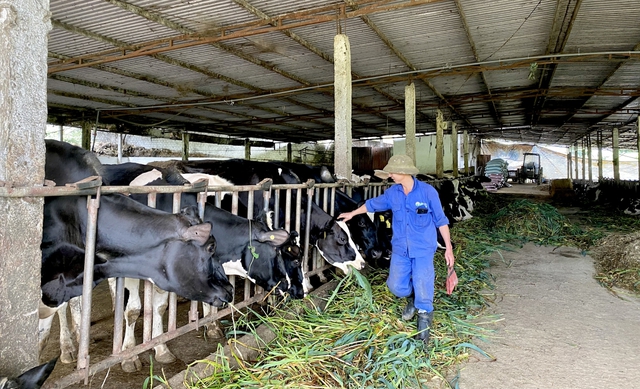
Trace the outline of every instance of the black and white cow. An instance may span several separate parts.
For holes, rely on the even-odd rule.
[[[195,216],[195,210],[191,209],[182,214],[173,214],[150,208],[122,195],[101,195],[98,215],[95,250],[94,286],[103,280],[112,277],[128,277],[150,280],[161,288],[187,298],[219,306],[233,299],[233,288],[229,282],[220,263],[214,259],[216,241],[210,236],[211,224],[202,222]],[[86,196],[50,197],[45,200],[43,229],[41,286],[44,305],[40,308],[41,328],[41,347],[45,344],[53,315],[68,300],[82,294],[87,206]],[[75,182],[87,177],[102,175],[102,165],[92,153],[67,143],[51,140],[46,140],[47,150],[45,168],[45,178],[54,181],[59,185]]]
[[[271,230],[261,217],[251,220],[232,214],[209,203],[205,203],[204,220],[213,226],[211,233],[218,243],[215,259],[222,264],[227,275],[237,275],[250,280],[268,291],[272,290],[281,295],[298,299],[304,297],[305,287],[299,258],[294,258],[291,253],[300,253],[289,242],[289,233],[283,229]],[[181,185],[190,182],[177,172],[162,168],[155,168],[151,166],[130,163],[121,165],[104,165],[105,173],[109,184],[137,186],[146,185]],[[135,346],[134,329],[141,305],[138,295],[139,282],[126,279],[125,286],[132,296],[125,307],[125,319],[126,323],[123,350]],[[167,306],[168,295],[157,289],[154,294],[153,321],[153,337],[162,334],[162,317]],[[155,347],[156,360],[163,363],[171,363],[176,359],[163,343]],[[173,195],[159,193],[156,197],[156,207],[167,212],[172,210]],[[141,365],[137,357],[122,362],[123,370],[131,372],[139,369]],[[195,193],[183,193],[181,197],[181,206],[197,206]],[[143,204],[147,202],[147,195],[135,194],[130,196]],[[219,181],[210,185],[220,185]],[[195,180],[202,177],[189,177]]]
[[[363,255],[364,259],[369,263],[374,264],[383,257],[385,244],[377,241],[385,236],[383,235],[379,236],[371,215],[362,214],[355,216],[350,220],[346,224],[349,229],[351,237]],[[333,176],[325,166],[319,167],[314,167],[309,165],[283,162],[273,162],[274,164],[288,168],[297,175],[300,180],[304,182],[310,179],[318,183],[330,183],[329,178]],[[336,215],[338,214],[355,210],[360,204],[345,193],[336,189],[334,209]],[[325,191],[319,190],[320,203],[323,202],[322,197]]]
[[[272,179],[274,184],[301,184],[299,177],[289,169],[283,166],[267,162],[250,161],[239,159],[231,159],[221,161],[211,160],[189,161],[191,162],[176,161],[160,164],[164,167],[173,166],[183,173],[202,173],[219,177],[227,181],[229,185],[254,185],[267,178]],[[311,209],[310,244],[315,245],[326,261],[347,273],[350,271],[350,266],[360,270],[364,265],[364,260],[350,237],[349,231],[345,223],[337,220],[325,212],[317,204],[311,203]],[[254,208],[256,215],[264,206],[261,194],[258,190],[255,195]],[[303,196],[303,202],[301,218],[301,230],[305,231],[306,223],[306,196]],[[246,207],[248,203],[247,196],[241,194],[240,199]],[[280,205],[280,212],[285,211],[284,203]],[[279,217],[280,222],[284,222],[284,217]],[[271,196],[272,203],[275,196]],[[269,205],[273,209],[273,203]],[[280,199],[284,201],[284,196]]]

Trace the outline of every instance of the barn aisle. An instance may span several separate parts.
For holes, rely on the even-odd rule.
[[[556,249],[529,244],[514,252],[502,252],[504,259],[494,255],[490,272],[495,276],[495,289],[487,292],[489,301],[494,301],[486,313],[500,315],[503,320],[487,327],[496,331],[485,342],[478,340],[474,343],[498,359],[492,362],[473,351],[469,362],[461,367],[459,389],[542,388],[636,388],[640,380],[640,352],[640,300],[621,291],[616,296],[598,284],[594,277],[593,259],[582,255],[578,249],[563,247]]]

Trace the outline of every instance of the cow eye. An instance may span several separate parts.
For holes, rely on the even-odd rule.
[[[216,247],[216,243],[214,242],[215,243],[211,243],[206,246],[206,250],[211,254],[214,254],[215,252]]]
[[[298,260],[294,260],[293,263],[295,267],[299,267],[300,265],[300,261]]]
[[[365,227],[365,220],[361,218],[358,222],[358,226],[361,227]]]

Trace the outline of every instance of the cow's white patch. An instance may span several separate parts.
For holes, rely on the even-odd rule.
[[[135,178],[134,180],[129,183],[129,186],[143,186],[149,183],[158,179],[162,178],[162,173],[156,169],[153,169],[153,170],[143,173]]]
[[[354,250],[355,254],[355,258],[353,261],[341,262],[334,262],[332,265],[342,270],[345,274],[349,274],[351,267],[360,270],[365,266],[365,262],[359,251],[356,246],[351,237],[351,235],[345,222],[343,221],[337,221],[336,223],[344,230],[347,235],[350,247]],[[322,251],[318,247],[318,250],[323,257],[327,260],[327,258]]]
[[[217,175],[212,175],[201,173],[183,173],[182,176],[186,179],[192,184],[201,179],[204,179],[208,181],[208,187],[227,186],[233,186],[233,183]],[[214,196],[216,192],[207,192],[207,196]],[[222,199],[227,194],[231,194],[231,192],[222,192]]]
[[[375,213],[371,212],[367,212],[367,216],[369,217],[372,222],[374,222]]]
[[[278,175],[280,175],[281,177],[283,169],[281,168],[276,169],[278,170]]]
[[[242,265],[241,260],[239,259],[233,261],[229,261],[222,264],[226,275],[228,276],[235,275],[248,279],[255,284],[255,280],[250,277],[247,272]]]

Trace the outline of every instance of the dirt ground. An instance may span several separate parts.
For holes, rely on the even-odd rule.
[[[486,314],[497,315],[500,321],[484,326],[494,331],[485,341],[479,340],[474,343],[495,358],[493,362],[473,351],[469,362],[460,367],[459,389],[516,388],[640,388],[640,299],[618,290],[616,295],[599,285],[594,278],[593,260],[576,249],[563,247],[557,249],[529,244],[513,252],[502,252],[503,257],[492,256],[490,273],[495,277],[495,289],[486,292],[492,303]]]

